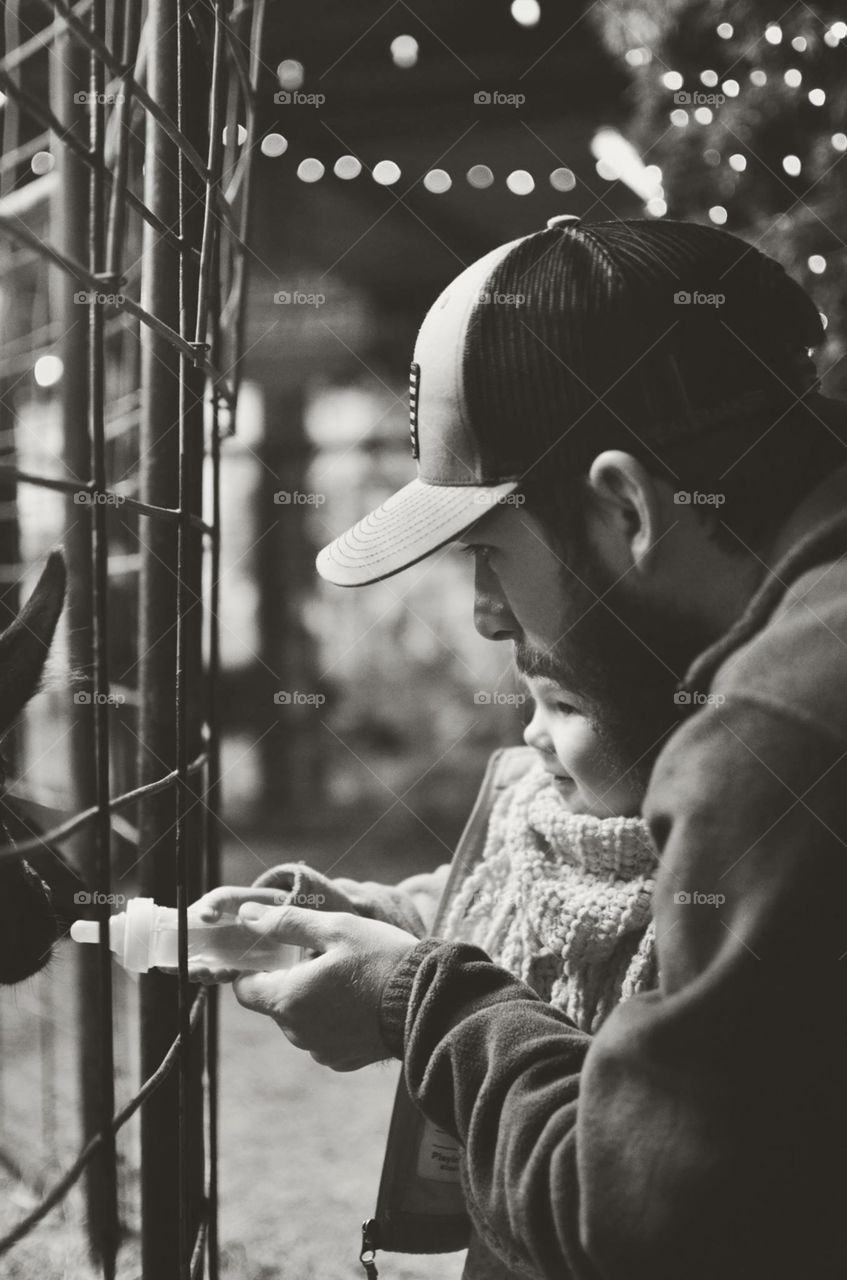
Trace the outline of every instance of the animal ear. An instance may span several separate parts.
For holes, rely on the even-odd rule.
[[[58,550],[52,552],[31,595],[17,617],[0,636],[0,734],[7,728],[37,690],[64,601],[66,585],[66,568],[63,554]]]

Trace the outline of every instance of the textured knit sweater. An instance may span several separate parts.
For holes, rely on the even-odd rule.
[[[492,809],[483,855],[462,883],[447,911],[438,935],[452,940],[476,943],[493,959],[570,1017],[583,1030],[594,1031],[621,999],[655,985],[653,930],[649,920],[657,856],[647,825],[639,818],[599,818],[571,813],[540,762],[499,796]]]

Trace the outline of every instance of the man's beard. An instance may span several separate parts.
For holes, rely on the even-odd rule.
[[[565,604],[558,629],[559,637],[548,650],[538,650],[522,640],[515,643],[515,662],[521,674],[551,678],[589,704],[589,715],[599,734],[608,766],[620,776],[626,774],[643,789],[662,744],[686,712],[674,700],[675,689],[693,660],[714,637],[708,634],[706,626],[669,605],[638,598],[624,582],[615,582],[593,553],[585,552],[575,571],[563,570]]]

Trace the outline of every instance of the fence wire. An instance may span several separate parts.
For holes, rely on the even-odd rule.
[[[0,1255],[14,1247],[87,1175],[87,1224],[92,1253],[107,1280],[115,1275],[120,1239],[116,1135],[141,1110],[141,1225],[143,1275],[153,1280],[217,1275],[217,1006],[214,992],[193,996],[188,980],[186,908],[193,895],[217,880],[220,761],[215,696],[219,662],[218,609],[221,438],[234,429],[244,324],[245,274],[264,0],[128,0],[117,6],[102,0],[5,0],[0,81],[4,102],[0,167],[0,299],[4,331],[0,362],[0,399],[6,407],[0,478],[4,493],[35,489],[63,500],[65,549],[76,588],[67,607],[71,668],[87,673],[92,693],[75,708],[69,734],[75,813],[1,853],[2,858],[62,845],[74,851],[100,904],[108,903],[114,878],[116,837],[133,847],[139,889],[178,907],[179,977],[149,974],[140,983],[142,1085],[122,1108],[115,1109],[112,974],[107,905],[98,907],[100,947],[79,958],[84,1145],[34,1209],[0,1240]],[[21,453],[37,457],[38,413],[15,423],[21,378],[41,358],[57,359],[39,385],[53,387],[60,425],[59,467],[22,465]],[[123,702],[133,711],[137,753],[129,760],[113,729]],[[133,651],[136,689],[113,680],[122,646]],[[123,604],[138,622],[134,645],[127,639]]]

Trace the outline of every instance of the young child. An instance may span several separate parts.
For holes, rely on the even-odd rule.
[[[585,701],[544,676],[525,680],[535,706],[523,736],[528,747],[504,749],[492,756],[475,809],[453,861],[430,873],[413,876],[394,886],[324,876],[301,863],[280,864],[261,875],[251,888],[222,887],[206,895],[194,907],[208,921],[246,901],[283,902],[350,912],[390,922],[421,937],[431,932],[448,940],[473,943],[570,1017],[582,1029],[592,1033],[620,1000],[656,984],[651,907],[657,853],[639,811],[643,788],[631,772],[622,774],[612,762]],[[235,973],[202,971],[191,974],[200,981],[227,981]]]

